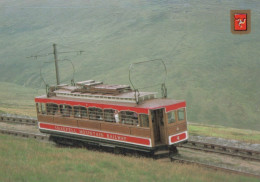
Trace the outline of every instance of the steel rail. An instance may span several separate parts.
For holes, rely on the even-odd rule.
[[[191,160],[184,159],[177,157],[171,157],[171,162],[177,161],[181,163],[194,164],[202,167],[209,168],[216,170],[219,170],[224,171],[230,173],[243,175],[253,177],[260,178],[260,175],[258,174],[251,173],[237,170],[232,169],[218,166],[214,165],[208,164],[203,163]]]
[[[185,144],[181,144],[177,147],[193,149],[194,150],[198,150],[215,153],[227,155],[235,157],[257,161],[260,161],[260,151],[245,149],[240,148],[236,147],[232,147],[223,145],[216,144],[203,142],[193,141],[187,141],[189,142]]]
[[[29,138],[45,141],[49,141],[49,135],[43,134],[34,133],[30,133],[23,131],[14,130],[4,129],[1,128],[0,131],[1,134],[5,134],[21,137],[25,138]]]
[[[13,116],[0,115],[0,122],[13,123],[21,124],[32,125],[36,125],[38,124],[37,119],[33,118],[30,118],[21,116],[17,116],[13,115]]]

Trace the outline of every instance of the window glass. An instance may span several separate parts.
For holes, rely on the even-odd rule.
[[[79,118],[87,118],[88,117],[87,114],[87,109],[85,107],[79,106],[74,106],[74,117]]]
[[[37,113],[40,113],[39,104],[40,103],[36,103],[36,109]]]
[[[103,110],[99,108],[95,108],[91,107],[89,109],[89,119],[94,120],[103,120]]]
[[[185,109],[183,108],[181,109],[180,109],[176,112],[178,112],[178,121],[181,121],[185,119]]]
[[[90,108],[92,107],[88,108],[89,112],[89,119],[94,120],[96,119],[95,115],[96,116],[95,108]]]
[[[78,106],[74,106],[74,117],[77,118],[81,118],[80,107]]]
[[[104,112],[104,120],[110,122],[115,122],[115,110],[111,109],[105,109]]]
[[[46,114],[46,104],[45,103],[41,103],[41,112],[42,114]]]
[[[47,105],[46,103],[47,109],[47,114],[50,115],[54,115],[58,113],[58,105],[56,104],[48,103]]]
[[[138,117],[137,113],[129,111],[121,111],[120,114],[120,120],[122,124],[136,125],[137,127],[138,123]]]
[[[103,120],[103,110],[98,108],[96,108],[96,119],[99,120]]]
[[[176,121],[175,116],[175,111],[172,111],[167,113],[168,119],[168,123],[171,124],[169,123],[174,123]]]
[[[151,115],[152,123],[156,122],[155,121],[155,115],[153,111]]]
[[[148,115],[144,114],[140,114],[139,116],[140,120],[140,126],[143,127],[149,127],[149,120]]]
[[[66,117],[70,117],[72,111],[72,107],[68,105],[60,105],[60,112],[62,116]]]
[[[87,112],[87,108],[83,107],[80,107],[80,111],[82,119],[83,118],[88,118]]]

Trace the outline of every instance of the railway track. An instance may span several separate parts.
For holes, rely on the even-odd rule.
[[[218,166],[210,164],[203,163],[196,161],[189,160],[181,158],[182,157],[172,157],[170,158],[171,162],[177,162],[181,163],[192,164],[207,168],[213,169],[219,171],[224,171],[228,173],[237,174],[251,177],[255,177],[260,179],[260,175],[252,173],[236,170],[228,168]]]
[[[248,159],[256,161],[260,161],[260,152],[258,151],[251,150],[234,147],[219,145],[210,143],[194,141],[190,141],[185,144],[179,145],[178,147],[191,149],[194,150],[198,150],[215,153],[229,155],[229,156],[238,157],[245,159]],[[178,157],[174,156],[175,157],[170,157],[171,162],[175,162],[177,161],[181,163],[195,164],[201,166],[208,168],[213,168],[211,169],[226,171],[226,172],[238,174],[260,178],[260,175],[241,171],[230,169],[209,164],[205,164],[200,162],[184,159],[179,156]],[[29,133],[25,131],[21,131],[6,129],[0,129],[0,133],[2,134],[6,134],[25,138],[30,138],[39,140],[47,142],[50,142],[49,137],[50,136],[45,134],[33,133],[34,132]],[[0,122],[3,122],[11,124],[16,124],[33,125],[37,126],[37,120],[34,118],[13,115],[7,116],[9,115],[0,115]]]
[[[35,118],[28,117],[24,116],[12,115],[1,114],[3,115],[0,115],[0,122],[12,123],[19,124],[33,125],[37,125],[37,119]]]
[[[260,161],[260,151],[245,149],[240,148],[216,144],[203,142],[193,141],[189,140],[186,144],[182,144],[177,147],[192,149],[195,150],[200,150],[202,151],[215,153],[227,155],[234,157],[239,157],[239,158],[251,160],[256,161]]]
[[[45,134],[30,132],[26,131],[14,130],[15,129],[0,128],[0,133],[2,134],[6,134],[20,137],[27,138],[31,138],[43,141],[49,141],[49,135]],[[30,118],[25,116],[9,115],[0,115],[0,122],[4,122],[10,124],[20,124],[29,125],[33,125],[37,126],[37,120],[34,118]]]
[[[6,134],[20,137],[27,138],[31,138],[44,141],[49,141],[49,135],[44,134],[32,133],[21,131],[16,130],[4,129],[0,129],[0,133],[2,134]]]

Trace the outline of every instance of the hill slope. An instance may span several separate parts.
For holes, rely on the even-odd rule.
[[[80,55],[73,53],[59,55],[59,59],[72,59],[76,71],[75,80],[97,79],[110,83],[117,83],[128,84],[128,67],[130,63],[157,58],[161,58],[165,61],[168,72],[167,84],[169,97],[186,100],[188,105],[188,117],[190,121],[260,130],[260,83],[259,60],[260,54],[259,50],[260,44],[260,2],[256,0],[248,2],[244,0],[218,0],[209,2],[205,0],[195,1],[188,0],[162,1],[140,1],[122,2],[117,0],[103,1],[77,1],[69,2],[60,0],[39,2],[27,0],[20,2],[0,1],[0,34],[1,43],[0,48],[0,81],[10,82],[29,87],[44,88],[40,77],[39,68],[43,63],[43,74],[49,84],[54,78],[54,69],[53,64],[43,62],[53,60],[52,56],[40,57],[36,60],[32,59],[26,59],[27,56],[52,52],[52,43],[58,43],[58,51],[85,50],[84,54]],[[230,33],[230,20],[229,9],[252,9],[252,32],[248,35],[234,35]],[[67,62],[60,62],[62,81],[67,81],[71,79],[71,65]],[[143,70],[139,83],[146,83],[151,76],[155,82],[161,79],[161,75],[153,74],[147,70]]]

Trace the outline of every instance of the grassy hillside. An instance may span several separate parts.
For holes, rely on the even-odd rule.
[[[203,168],[197,166],[181,164],[177,164],[155,161],[151,159],[129,157],[114,155],[113,154],[90,151],[83,149],[58,148],[49,144],[40,142],[33,140],[26,140],[12,136],[0,135],[0,180],[3,181],[59,181],[128,181],[197,181],[242,181],[257,181],[257,179],[238,175],[235,175]]]
[[[123,2],[118,0],[100,1],[76,1],[70,2],[62,0],[37,2],[29,0],[14,2],[5,0],[0,2],[0,37],[1,41],[0,50],[0,81],[15,83],[26,87],[43,88],[39,72],[41,64],[44,78],[50,83],[54,80],[54,69],[53,64],[44,62],[53,60],[52,56],[40,57],[36,60],[32,59],[26,59],[27,56],[52,52],[52,43],[58,43],[58,51],[85,50],[84,54],[80,55],[75,53],[59,54],[59,60],[68,59],[72,60],[76,70],[75,80],[97,79],[110,83],[117,83],[128,84],[128,64],[138,61],[161,58],[165,61],[168,72],[167,84],[169,97],[186,100],[188,105],[188,119],[194,122],[260,130],[260,91],[259,53],[260,41],[260,1],[254,0],[249,2],[245,0],[219,0],[209,1],[205,0],[193,1],[189,0],[149,1],[131,1]],[[230,20],[229,9],[252,9],[252,32],[248,35],[234,35],[230,33]],[[144,85],[152,79],[155,83],[163,78],[156,72],[152,73],[143,69],[139,81],[139,85]],[[72,68],[69,62],[60,62],[62,81],[67,81],[71,79]]]
[[[1,87],[0,88],[0,113],[2,112],[16,114],[34,116],[36,116],[36,111],[35,107],[34,98],[35,96],[44,94],[44,90],[42,89],[34,89],[25,87],[10,83],[2,82],[0,82]]]

